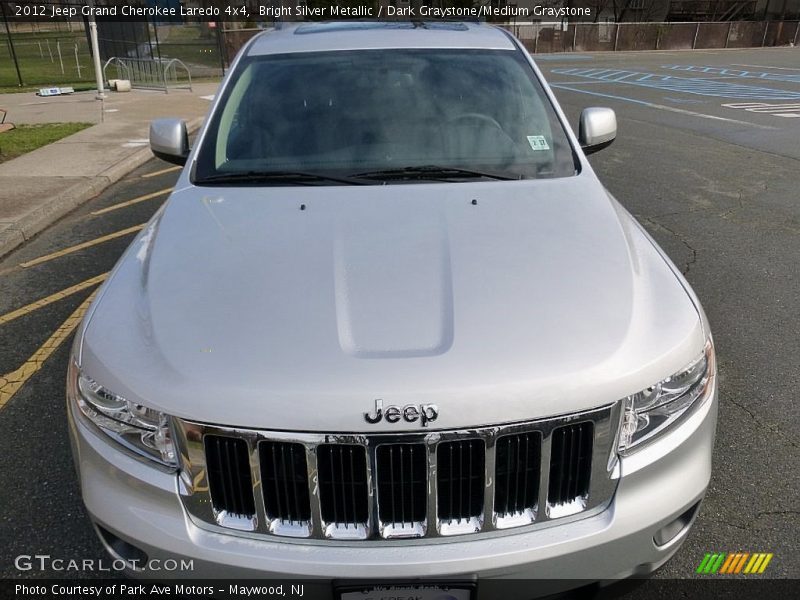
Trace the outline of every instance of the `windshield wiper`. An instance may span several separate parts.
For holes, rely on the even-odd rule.
[[[515,180],[519,178],[500,174],[462,168],[433,165],[423,165],[373,171],[351,175],[352,177],[368,179],[439,179],[462,178],[486,178],[498,180]]]
[[[365,185],[366,182],[348,177],[341,177],[319,173],[294,171],[259,171],[251,170],[243,172],[220,173],[197,179],[193,182],[198,185],[232,183],[278,183],[308,185],[314,185],[321,182],[333,182],[351,185]]]

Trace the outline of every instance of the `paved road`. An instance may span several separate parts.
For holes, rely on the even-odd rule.
[[[800,309],[800,47],[759,50],[672,52],[543,56],[537,61],[574,125],[584,106],[600,105],[614,107],[619,119],[619,137],[611,147],[591,157],[593,166],[609,189],[645,226],[685,274],[702,301],[712,325],[719,359],[721,399],[714,477],[701,514],[685,546],[658,576],[681,577],[691,575],[706,551],[763,551],[776,553],[768,571],[772,576],[797,577],[800,573],[800,559],[795,551],[800,540],[800,476],[798,472],[798,405],[794,397],[800,383],[800,338],[797,334]],[[728,104],[769,104],[769,112],[754,112]],[[680,78],[679,84],[662,79],[666,76]]]
[[[776,554],[766,575],[797,578],[800,568],[798,553],[798,409],[793,397],[799,386],[800,337],[797,333],[800,286],[798,263],[800,249],[800,118],[722,106],[729,103],[754,102],[789,105],[798,101],[708,95],[714,86],[684,82],[669,88],[626,83],[621,72],[613,82],[602,71],[616,70],[636,73],[630,79],[669,74],[685,79],[701,79],[800,94],[800,83],[790,77],[773,78],[688,69],[730,69],[800,76],[800,49],[746,51],[540,56],[538,61],[574,123],[583,105],[610,105],[618,111],[620,130],[618,141],[591,160],[610,191],[640,219],[685,273],[703,301],[713,326],[718,349],[722,395],[714,478],[704,507],[690,538],[675,558],[659,573],[660,577],[690,577],[706,551],[762,551]],[[12,563],[16,554],[49,554],[55,557],[100,558],[103,554],[89,527],[80,502],[66,436],[63,390],[70,332],[60,328],[94,288],[79,285],[107,272],[132,238],[134,228],[146,221],[166,195],[150,195],[170,188],[178,173],[162,172],[166,165],[154,160],[0,262],[0,378],[0,443],[0,577],[19,577]],[[54,296],[49,303],[12,312],[75,285],[75,293]],[[100,242],[72,251],[76,245],[95,240]],[[646,586],[634,595],[646,598]]]

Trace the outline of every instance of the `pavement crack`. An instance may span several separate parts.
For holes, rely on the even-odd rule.
[[[800,511],[794,510],[778,510],[774,511],[762,511],[756,512],[750,520],[745,524],[738,523],[732,520],[723,520],[710,516],[705,518],[707,520],[720,525],[732,527],[742,531],[751,531],[759,519],[763,517],[776,516],[795,515],[800,514]]]
[[[735,213],[744,209],[744,201],[743,194],[740,189],[738,193],[737,205],[730,208],[719,215],[720,219],[727,219]]]
[[[779,428],[763,421],[758,418],[757,414],[739,402],[729,397],[724,401],[733,405],[745,412],[757,425],[777,435],[795,448],[800,448],[800,442],[794,440]]]

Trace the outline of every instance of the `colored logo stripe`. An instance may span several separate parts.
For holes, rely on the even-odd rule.
[[[725,559],[726,553],[706,553],[704,558],[697,570],[697,573],[708,574],[712,574],[717,572]]]
[[[769,563],[774,555],[771,553],[754,553],[741,552],[737,553],[706,553],[696,571],[699,574],[760,574],[764,573]]]

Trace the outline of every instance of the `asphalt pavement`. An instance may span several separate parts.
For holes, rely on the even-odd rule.
[[[797,577],[800,572],[799,540],[798,407],[793,395],[800,386],[800,338],[797,334],[800,282],[800,48],[537,56],[537,61],[574,125],[582,106],[609,105],[617,111],[620,135],[613,145],[590,158],[609,190],[639,219],[685,273],[708,312],[717,345],[720,379],[720,414],[713,480],[695,527],[676,557],[657,573],[656,578],[699,577],[694,573],[706,552],[769,552],[775,555],[763,577]],[[103,554],[83,510],[69,452],[63,392],[71,336],[63,326],[110,269],[134,235],[160,205],[178,173],[163,162],[152,160],[0,261],[0,541],[0,578],[56,576],[57,572],[17,571],[13,559],[20,554],[48,554],[54,557],[102,558]],[[647,583],[630,597],[649,597]],[[99,574],[76,572],[69,577],[91,577]]]

